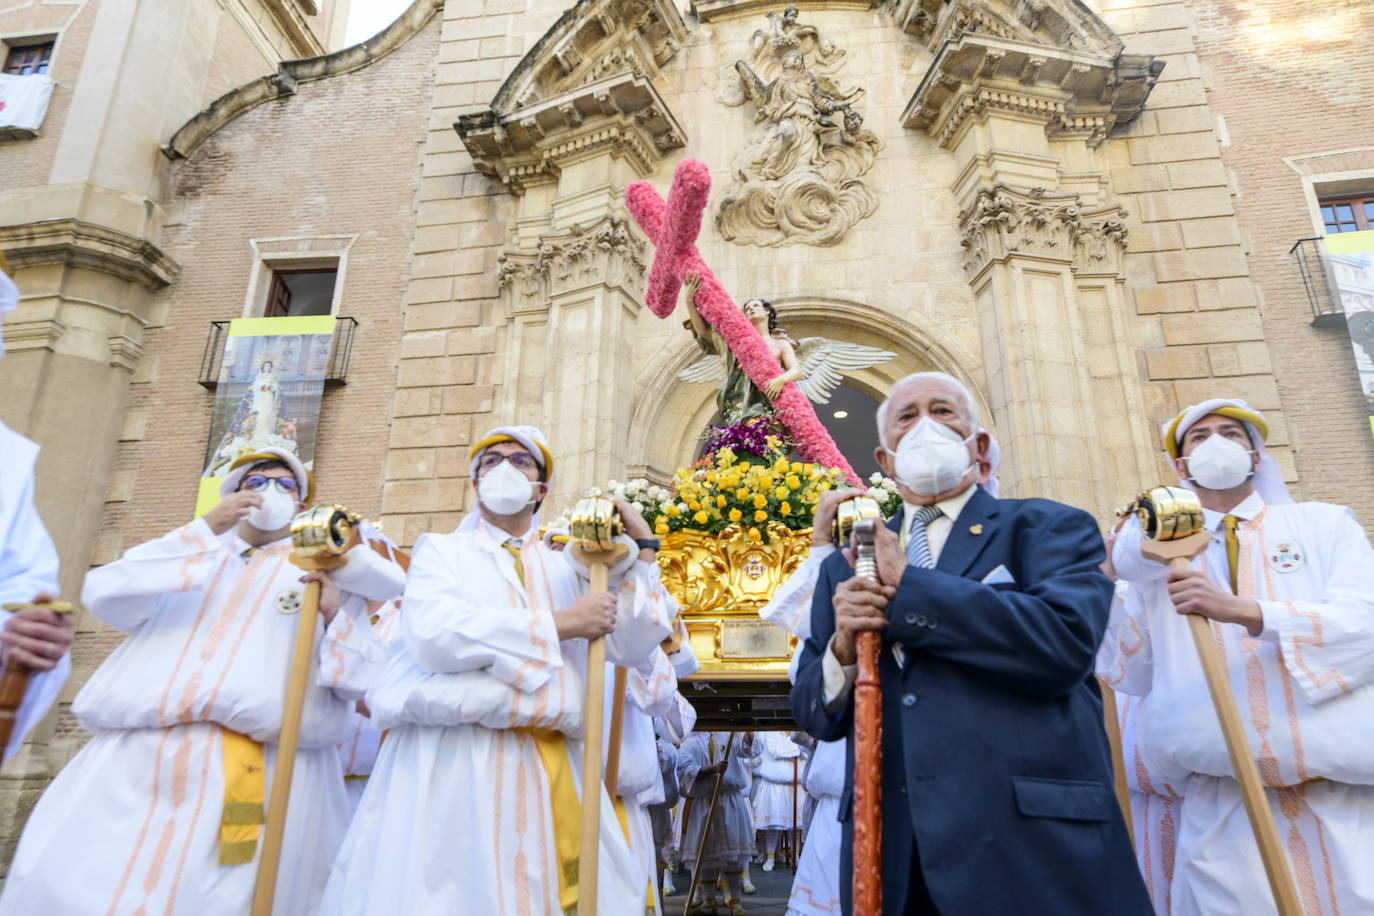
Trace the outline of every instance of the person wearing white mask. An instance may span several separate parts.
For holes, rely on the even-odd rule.
[[[871,631],[881,635],[882,761],[882,901],[884,914],[1033,913],[1139,916],[1152,912],[1116,800],[1093,661],[1110,613],[1112,585],[1099,568],[1105,554],[1095,520],[1080,510],[1042,499],[997,499],[977,484],[989,446],[968,388],[945,373],[919,373],[899,381],[878,409],[879,445],[874,456],[884,472],[896,480],[905,508],[875,535],[877,582],[854,577],[852,545],[822,562],[811,607],[811,620],[790,697],[794,719],[820,741],[850,738],[839,814],[842,824],[841,911],[851,910],[853,822],[853,704],[858,632]]]
[[[657,663],[673,614],[659,578],[655,540],[639,512],[620,501],[627,557],[609,571],[609,592],[589,593],[589,571],[572,551],[555,552],[540,539],[537,509],[547,493],[555,462],[542,431],[524,425],[496,427],[477,439],[469,455],[477,506],[452,533],[422,535],[414,547],[396,635],[386,650],[384,669],[366,698],[375,728],[387,733],[319,907],[323,914],[432,913],[560,913],[579,907],[580,773],[588,640],[605,636],[607,661],[637,670]],[[631,844],[601,783],[597,913],[643,916],[653,861],[647,843]],[[634,760],[649,777],[657,780],[655,761]]]
[[[1351,510],[1340,505],[1292,501],[1276,464],[1264,449],[1270,426],[1264,416],[1241,399],[1214,398],[1183,410],[1162,428],[1163,443],[1183,486],[1196,490],[1212,542],[1188,571],[1175,571],[1140,556],[1141,530],[1133,520],[1124,525],[1111,550],[1116,577],[1130,584],[1117,606],[1099,655],[1098,672],[1116,691],[1138,697],[1134,711],[1137,753],[1145,768],[1180,789],[1183,800],[1176,817],[1172,880],[1167,901],[1157,901],[1157,912],[1185,916],[1220,913],[1273,914],[1276,910],[1185,618],[1188,613],[1210,618],[1278,830],[1308,916],[1374,912],[1374,872],[1367,868],[1374,835],[1374,551]]]
[[[189,913],[247,912],[253,896],[261,834],[282,723],[285,688],[306,581],[320,583],[317,667],[306,694],[275,904],[278,912],[313,912],[348,823],[349,808],[337,746],[349,731],[351,710],[379,669],[382,647],[372,638],[365,602],[395,598],[405,583],[399,566],[363,545],[348,552],[342,567],[306,575],[289,562],[291,519],[312,497],[310,476],[290,451],[273,448],[241,457],[221,484],[221,502],[210,512],[87,573],[81,598],[87,610],[127,636],[85,682],[72,709],[92,738],[52,782],[27,822],[0,898],[0,913],[168,912]]]

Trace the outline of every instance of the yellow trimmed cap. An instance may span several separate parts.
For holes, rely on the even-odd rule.
[[[1253,427],[1261,439],[1261,444],[1267,440],[1269,427],[1264,415],[1240,399],[1216,399],[1208,400],[1183,410],[1162,428],[1163,447],[1172,460],[1181,456],[1181,442],[1188,429],[1204,417],[1215,414],[1226,416]]]
[[[220,487],[221,498],[237,490],[245,476],[257,465],[268,462],[280,462],[286,464],[291,470],[302,493],[302,501],[307,504],[311,503],[314,495],[313,476],[304,466],[296,454],[286,449],[273,446],[245,454],[233,461]]]
[[[546,481],[551,478],[553,460],[544,434],[536,427],[528,425],[502,426],[491,429],[475,442],[470,449],[470,475],[475,478],[477,460],[485,449],[500,442],[512,441],[521,445],[534,455],[537,462],[544,471],[544,477]]]

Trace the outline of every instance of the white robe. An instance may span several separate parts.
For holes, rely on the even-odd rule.
[[[754,771],[754,788],[752,800],[752,819],[755,830],[789,830],[799,825],[801,816],[800,800],[796,796],[794,781],[800,778],[800,748],[781,732],[765,732],[760,734],[757,761]]]
[[[58,595],[58,554],[34,506],[34,465],[40,446],[0,424],[0,604],[28,602],[42,592]],[[8,758],[18,750],[28,732],[48,711],[70,673],[70,653],[64,653],[53,670],[30,675],[4,757]],[[0,610],[0,628],[13,616],[11,612]]]
[[[807,792],[818,799],[801,855],[788,903],[788,913],[797,916],[826,916],[840,913],[840,871],[842,828],[839,818],[839,803],[845,783],[846,740],[817,743],[806,779]]]
[[[87,573],[81,600],[92,613],[128,636],[95,671],[72,705],[83,727],[94,735],[45,792],[25,827],[0,900],[0,914],[157,911],[200,915],[244,913],[250,905],[257,864],[218,865],[220,811],[223,804],[222,734],[228,728],[263,743],[269,793],[298,616],[280,611],[277,597],[288,588],[304,589],[301,570],[287,562],[291,542],[285,539],[243,556],[248,546],[230,531],[216,537],[202,518],[128,551],[121,559]],[[312,913],[348,820],[337,745],[347,731],[350,709],[375,674],[381,650],[371,636],[362,596],[395,595],[403,582],[399,568],[366,550],[351,552],[348,566],[331,574],[341,591],[340,611],[317,638],[316,670],[306,695],[276,899],[278,912]]]
[[[1374,555],[1364,531],[1346,508],[1318,503],[1267,506],[1254,494],[1233,511],[1244,520],[1239,526],[1239,596],[1258,600],[1265,626],[1257,638],[1238,625],[1211,623],[1212,634],[1224,658],[1243,723],[1308,916],[1374,911],[1374,870],[1367,867],[1374,837],[1374,590],[1370,586]],[[1175,916],[1227,913],[1263,914],[1275,911],[1186,621],[1173,609],[1164,583],[1165,568],[1140,557],[1138,526],[1124,527],[1112,554],[1117,574],[1131,583],[1123,604],[1116,606],[1098,659],[1098,673],[1116,690],[1140,697],[1135,728],[1136,744],[1146,770],[1180,789],[1185,799],[1178,817],[1170,911]],[[1218,535],[1196,565],[1225,587],[1229,579],[1223,539]],[[1217,532],[1221,515],[1207,512],[1207,529]]]
[[[656,912],[661,912],[661,903],[657,898],[656,866],[657,858],[650,807],[664,801],[665,792],[660,773],[654,730],[654,717],[667,715],[676,708],[677,679],[667,655],[658,650],[648,660],[628,672],[617,780],[617,794],[626,812],[629,848],[641,885],[647,891],[646,903],[651,903]],[[608,689],[603,722],[611,722],[612,692]],[[613,684],[615,665],[606,665],[606,684]],[[608,754],[610,736],[608,726],[604,735]]]
[[[457,912],[492,914],[558,911],[559,891],[548,780],[534,738],[516,728],[550,728],[567,734],[568,757],[580,790],[586,641],[558,641],[553,614],[586,592],[586,584],[565,555],[548,549],[532,530],[522,541],[523,585],[501,531],[482,522],[471,529],[421,537],[414,550],[403,601],[399,635],[387,649],[384,671],[366,698],[377,728],[389,731],[325,891],[321,912],[351,914]],[[619,598],[616,630],[605,640],[608,661],[632,666],[650,658],[669,631],[668,609],[656,565],[635,561],[622,581],[610,583]],[[642,915],[646,891],[603,787],[598,878],[598,913]]]
[[[373,724],[371,717],[358,711],[355,705],[348,737],[338,747],[344,772],[345,786],[349,801],[349,814],[350,818],[360,802],[367,780],[371,773],[384,736]],[[374,613],[376,619],[372,626],[374,636],[383,648],[389,645],[396,629],[400,604],[399,599],[382,603]]]
[[[729,762],[724,772],[701,863],[704,875],[709,876],[717,868],[731,870],[743,868],[754,851],[754,838],[747,797],[747,751],[741,749],[742,736],[737,735],[732,746],[727,733],[693,734],[683,744],[680,751],[677,774],[681,794],[693,798],[690,819],[683,832],[681,843],[682,858],[689,868],[695,870],[705,821],[710,805],[715,777],[698,778],[698,773],[704,766],[722,759],[729,745]]]

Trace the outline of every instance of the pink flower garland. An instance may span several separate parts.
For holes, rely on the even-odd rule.
[[[702,278],[695,302],[700,315],[723,337],[746,374],[758,389],[765,390],[767,381],[783,372],[761,334],[736,306],[695,248],[709,192],[710,180],[708,168],[698,160],[684,159],[678,164],[666,204],[648,181],[632,182],[625,191],[626,207],[657,249],[646,292],[646,305],[661,319],[672,314],[683,277],[693,272]],[[789,381],[773,402],[774,410],[806,460],[843,470],[852,483],[862,484],[818,418],[806,397]]]

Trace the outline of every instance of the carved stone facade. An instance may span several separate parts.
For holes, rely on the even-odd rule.
[[[349,238],[343,312],[368,316],[355,341],[355,376],[325,394],[317,469],[331,495],[376,518],[404,546],[428,531],[451,530],[471,507],[467,448],[485,428],[510,421],[543,425],[559,460],[548,505],[561,510],[584,487],[634,473],[661,481],[692,458],[715,403],[711,388],[676,382],[700,351],[678,319],[660,320],[640,306],[651,249],[624,214],[624,186],[641,177],[666,190],[679,157],[697,157],[713,171],[709,213],[721,213],[757,125],[738,73],[743,59],[766,86],[778,75],[757,61],[754,45],[809,26],[830,48],[796,37],[806,70],[862,110],[873,159],[854,171],[876,202],[833,237],[770,243],[729,222],[704,225],[697,247],[735,299],[770,298],[791,334],[849,340],[898,354],[846,382],[876,399],[906,372],[940,368],[966,381],[1003,449],[1003,493],[1064,499],[1106,521],[1114,505],[1171,475],[1158,453],[1159,422],[1210,394],[1244,396],[1271,419],[1271,448],[1297,497],[1343,501],[1374,523],[1374,457],[1346,336],[1308,327],[1302,283],[1286,256],[1293,241],[1321,231],[1314,203],[1322,189],[1374,194],[1374,153],[1357,138],[1374,134],[1374,64],[1362,36],[1374,31],[1374,11],[1347,4],[1181,0],[804,0],[789,30],[785,1],[673,0],[420,0],[398,30],[336,56],[210,74],[207,85],[234,76],[174,118],[96,118],[109,142],[74,146],[58,169],[42,132],[26,151],[0,143],[0,186],[42,191],[0,192],[0,245],[19,270],[24,304],[6,320],[0,415],[44,444],[39,503],[63,550],[65,591],[75,595],[83,568],[186,521],[210,412],[195,378],[208,322],[244,315],[256,243]],[[64,705],[38,743],[5,767],[21,783],[0,809],[13,824],[82,735]],[[96,29],[97,18],[137,4],[17,6],[0,17],[69,14],[84,40],[145,42],[118,59],[150,62],[174,43],[156,29]],[[83,615],[70,696],[119,637]],[[61,77],[52,114],[77,123]]]

